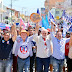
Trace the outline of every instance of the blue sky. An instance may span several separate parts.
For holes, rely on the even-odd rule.
[[[29,15],[34,12],[34,14],[37,10],[37,8],[41,9],[39,8],[44,7],[44,1],[46,0],[12,0],[13,6],[13,9],[15,9],[21,12],[22,14],[22,7],[23,9],[23,13],[27,15]],[[10,7],[11,1],[11,0],[3,0],[3,4],[6,6]]]

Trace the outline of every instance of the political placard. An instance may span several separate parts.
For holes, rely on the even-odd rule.
[[[35,23],[40,22],[41,18],[41,16],[37,13],[32,13],[30,16],[31,21]]]

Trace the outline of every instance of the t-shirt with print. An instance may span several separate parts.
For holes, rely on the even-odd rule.
[[[29,56],[29,52],[30,50],[28,45],[30,44],[26,42],[21,42],[19,48],[18,52],[18,56],[21,58],[27,58]]]
[[[69,42],[65,44],[65,56],[68,56],[69,50]]]
[[[3,37],[0,42],[0,59],[5,59],[12,58],[12,50],[14,42],[13,43],[12,38],[7,41],[3,40],[5,39]]]

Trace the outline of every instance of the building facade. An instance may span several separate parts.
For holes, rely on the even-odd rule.
[[[66,0],[64,3],[64,9],[67,11],[65,12],[71,16],[72,16],[72,0]]]
[[[0,22],[3,22],[3,13],[7,12],[6,11],[6,8],[3,4],[3,0],[0,0]]]
[[[12,16],[12,21],[14,21],[18,18],[20,17],[20,12],[15,10],[16,9],[13,9],[6,7],[7,11],[4,13],[3,14],[3,18],[5,23],[7,23],[7,24],[11,22],[11,18]],[[11,12],[12,10],[12,14],[11,16]]]
[[[66,1],[64,0],[45,0],[45,4],[44,4],[46,11],[45,9],[46,13],[45,11],[46,15],[48,12],[49,11],[53,8],[51,7],[56,7],[56,3],[59,2],[59,3],[64,2]]]
[[[54,18],[58,19],[61,18],[63,11],[60,9],[54,7],[50,10],[51,14],[55,17]]]

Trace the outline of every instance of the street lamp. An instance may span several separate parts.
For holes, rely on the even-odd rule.
[[[27,8],[26,7],[22,7],[22,13],[23,15],[23,10]]]
[[[12,9],[11,11],[11,25],[12,23]],[[13,5],[12,2],[13,0],[11,0],[11,10]],[[14,1],[18,1],[19,0],[14,0]]]
[[[12,9],[11,11],[11,25],[12,23]],[[12,0],[11,1],[11,10],[12,8]]]

